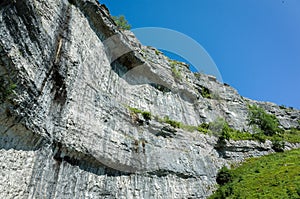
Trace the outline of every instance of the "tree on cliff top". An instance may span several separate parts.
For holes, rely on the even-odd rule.
[[[131,28],[131,26],[126,19],[124,15],[119,15],[121,16],[114,16],[112,17],[116,24],[119,29],[124,30],[130,30]]]

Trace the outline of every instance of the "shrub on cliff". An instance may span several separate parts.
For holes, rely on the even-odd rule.
[[[1,77],[0,78],[0,103],[2,103],[6,101],[6,100],[10,100],[12,96],[13,92],[16,88],[16,84],[10,83],[6,81]]]
[[[248,119],[249,125],[256,125],[263,131],[265,135],[270,136],[275,135],[276,133],[281,131],[278,126],[279,126],[279,124],[278,120],[275,115],[269,114],[262,108],[258,106],[254,105],[249,105],[249,115]]]
[[[284,152],[285,144],[285,143],[282,139],[278,138],[273,140],[272,141],[272,150],[273,148],[275,152]]]
[[[112,17],[116,24],[119,29],[124,30],[130,30],[131,28],[131,26],[126,19],[124,15],[119,15],[121,16],[114,16]]]
[[[219,118],[209,124],[209,129],[212,131],[214,135],[218,137],[220,141],[222,141],[229,140],[231,137],[231,135],[235,130],[229,127],[228,123],[226,122],[224,118]]]
[[[173,120],[172,120],[167,116],[165,116],[163,120],[164,122],[169,124],[173,127],[176,128],[180,128],[181,127],[181,123],[177,121]]]
[[[152,116],[150,112],[146,111],[144,111],[143,113],[142,111],[142,115],[144,119],[148,121],[149,119],[150,121]]]
[[[223,166],[220,171],[219,171],[217,175],[216,180],[219,185],[223,185],[228,183],[232,181],[233,177],[231,171],[225,166]]]

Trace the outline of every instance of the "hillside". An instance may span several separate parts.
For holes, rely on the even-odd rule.
[[[299,149],[286,152],[274,154],[258,158],[253,158],[249,159],[239,167],[229,171],[232,176],[232,181],[219,188],[213,196],[209,197],[210,199],[228,198],[278,198],[295,199],[300,197],[300,150]]]

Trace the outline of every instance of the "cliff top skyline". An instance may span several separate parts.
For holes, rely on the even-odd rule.
[[[233,1],[227,2],[219,1],[193,1],[186,3],[182,3],[182,1],[131,1],[121,2],[104,0],[99,2],[108,6],[112,15],[125,15],[127,19],[132,26],[132,29],[144,27],[157,27],[168,28],[182,33],[194,39],[205,48],[216,64],[222,76],[224,82],[229,84],[237,89],[241,95],[257,100],[264,101],[268,101],[289,107],[300,108],[300,94],[298,91],[300,68],[300,38],[299,40],[300,30],[299,26],[300,20],[300,2],[293,0],[279,1],[268,0],[253,2],[248,0],[244,1]]]

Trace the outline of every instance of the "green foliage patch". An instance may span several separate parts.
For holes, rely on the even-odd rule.
[[[300,149],[294,150],[282,153],[277,153],[262,157],[249,159],[239,167],[224,172],[229,173],[232,178],[229,182],[225,183],[211,196],[208,198],[212,199],[229,198],[227,199],[239,198],[280,198],[293,199],[300,198]]]
[[[165,116],[163,120],[163,122],[164,122],[171,125],[172,127],[176,128],[180,128],[182,124],[180,122],[173,120],[172,120],[167,116]]]
[[[172,72],[175,77],[175,78],[180,79],[182,78],[181,72],[179,68],[178,70],[176,66],[172,66],[171,68]]]
[[[219,185],[224,185],[230,182],[232,182],[233,178],[232,172],[225,166],[223,166],[220,170],[217,175],[216,180]]]
[[[152,116],[150,112],[146,111],[144,111],[143,110],[142,115],[145,120],[151,120]]]
[[[282,131],[284,130],[277,130],[281,132],[273,134],[267,133],[267,134],[257,125],[253,125],[254,132],[252,133],[244,131],[237,130],[232,128],[223,118],[218,118],[214,121],[209,123],[203,123],[197,126],[190,125],[184,124],[178,121],[170,119],[168,115],[162,118],[158,117],[160,116],[155,116],[155,119],[160,122],[169,124],[173,127],[182,129],[191,132],[197,131],[201,133],[214,135],[219,138],[220,143],[224,143],[225,140],[236,140],[234,141],[243,140],[255,140],[260,142],[264,142],[268,140],[272,141],[273,149],[277,152],[282,152],[285,146],[285,142],[294,143],[300,143],[300,130],[296,128],[292,128],[288,130]],[[151,120],[152,116],[150,112],[137,109],[138,108],[128,107],[130,111],[136,114],[141,114],[146,121]],[[278,125],[277,120],[271,120]]]
[[[281,132],[281,129],[279,129],[279,124],[278,120],[275,115],[269,114],[262,108],[256,105],[249,105],[249,117],[248,119],[249,125],[256,125],[263,131],[265,135],[270,136],[274,135],[277,133]]]
[[[5,81],[4,78],[1,77],[0,80],[0,103],[2,103],[6,101],[11,99],[13,94],[13,91],[16,89],[17,85],[13,83]]]
[[[281,135],[282,138],[286,141],[292,143],[300,143],[300,130],[296,128],[291,128],[291,129],[284,131]]]
[[[151,113],[147,111],[143,111],[133,107],[128,107],[128,108],[132,113],[137,114],[142,114],[143,117],[146,121],[151,120],[152,116],[152,115]]]
[[[212,99],[212,96],[208,88],[204,87],[201,88],[201,93],[202,97],[209,99]]]
[[[121,16],[114,16],[112,17],[116,24],[119,29],[124,30],[130,30],[131,28],[131,26],[126,19],[124,15],[119,15]]]

